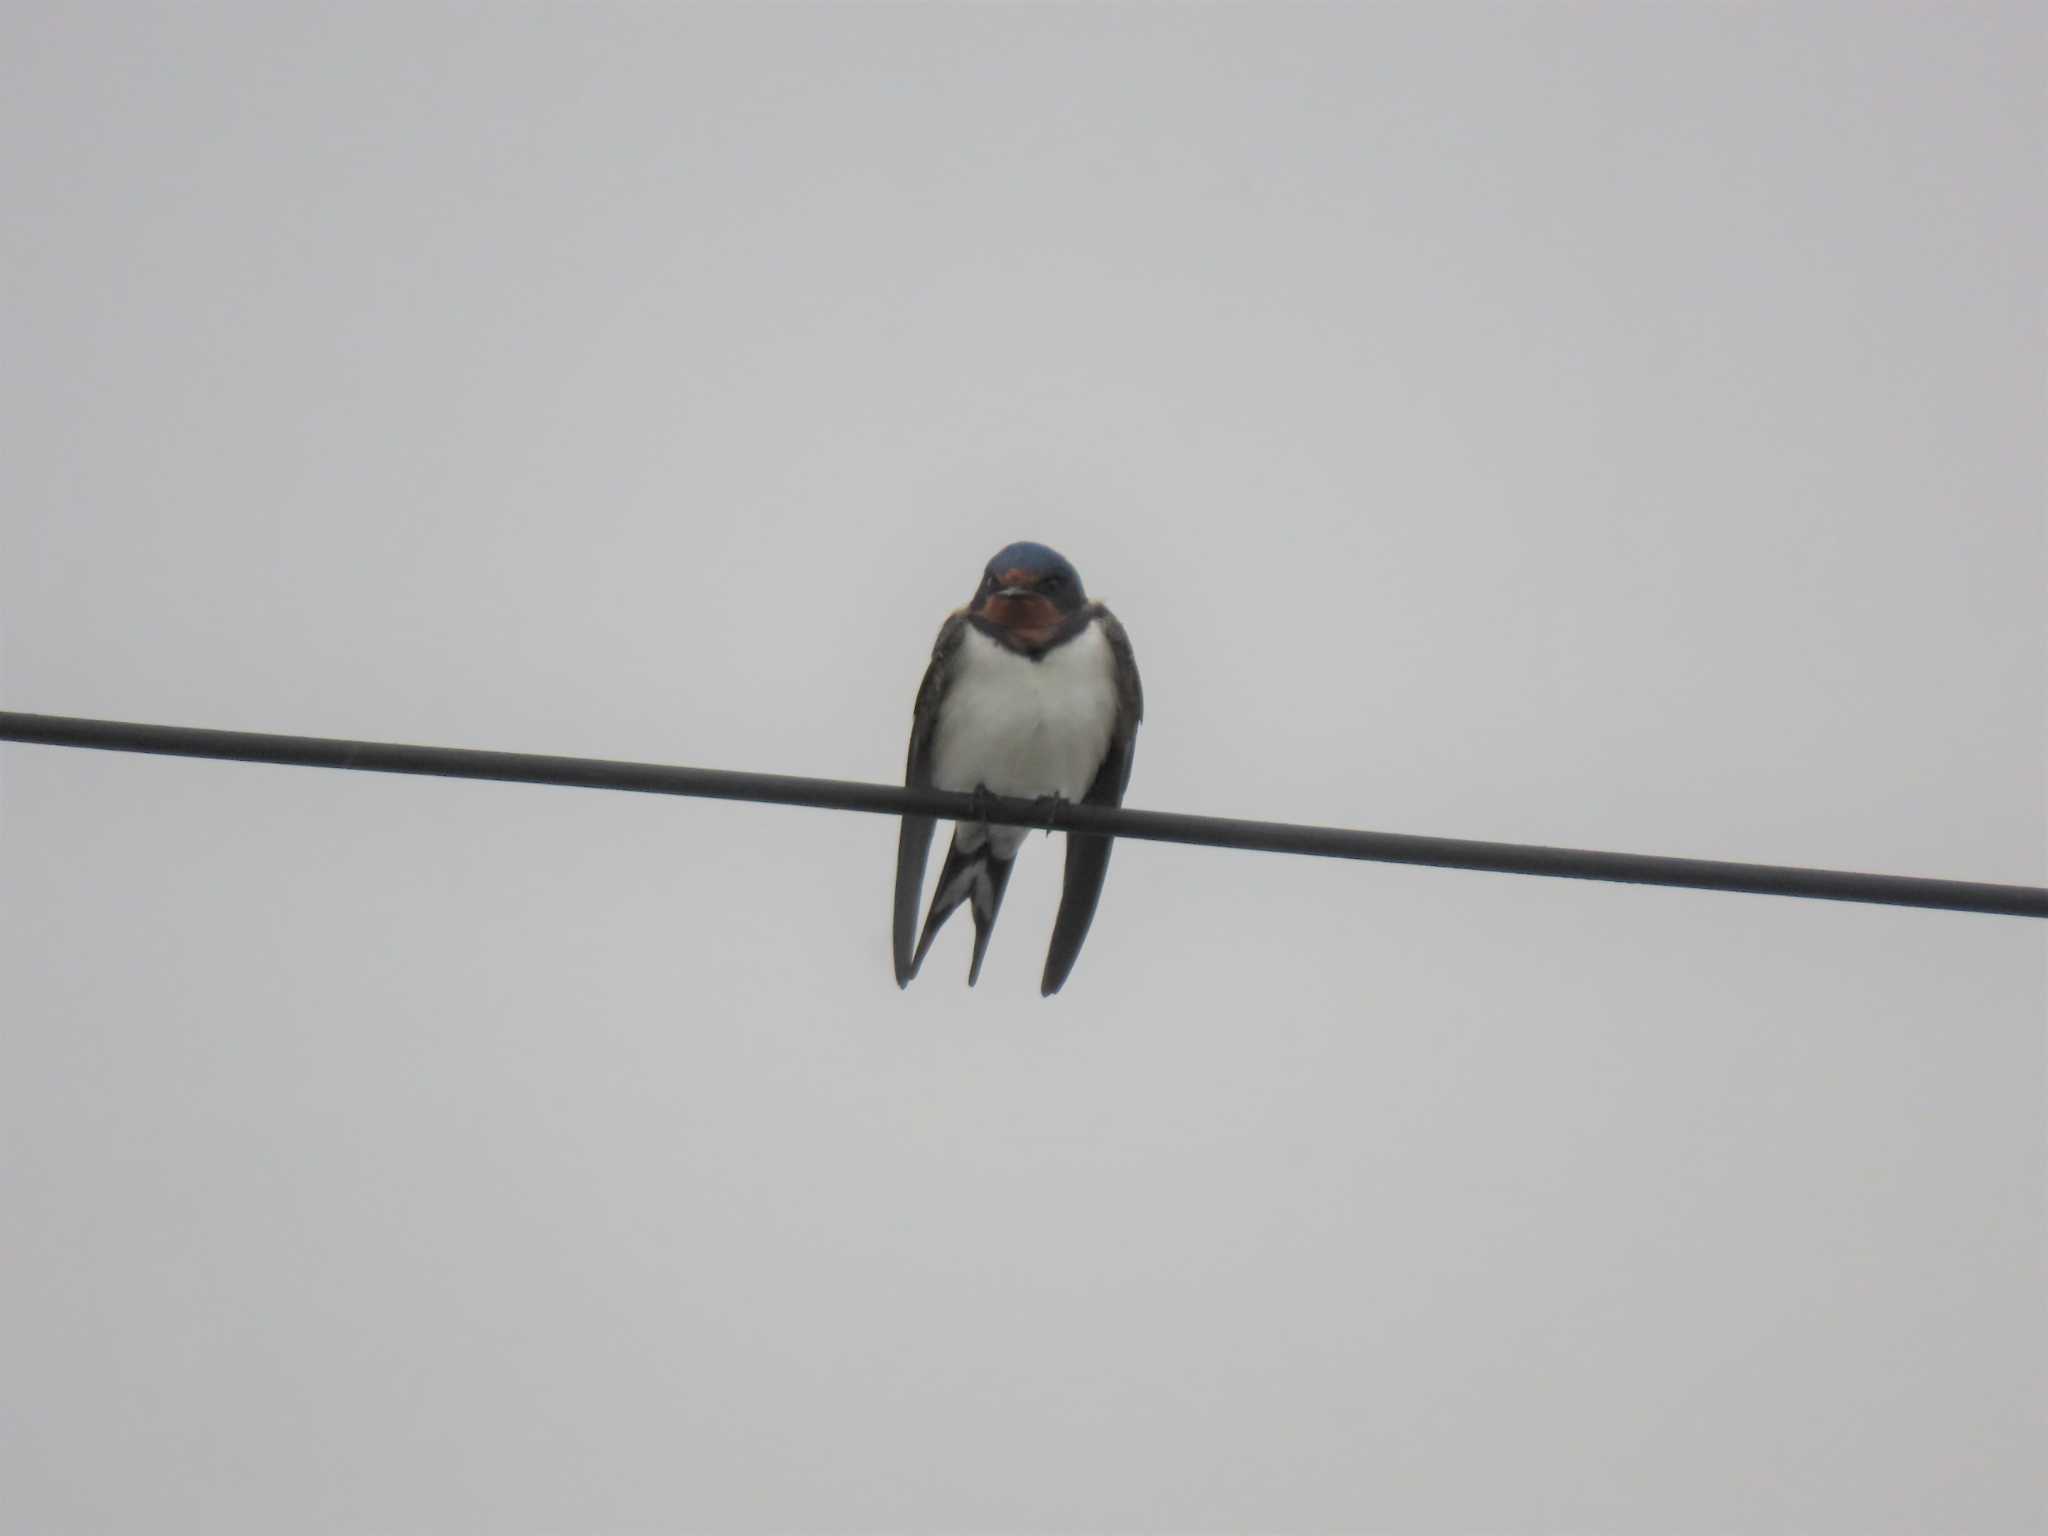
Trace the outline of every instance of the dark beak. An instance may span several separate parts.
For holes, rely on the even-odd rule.
[[[1005,599],[1018,599],[1030,596],[1036,595],[1032,589],[1018,586],[1007,586],[1000,589],[995,595]]]

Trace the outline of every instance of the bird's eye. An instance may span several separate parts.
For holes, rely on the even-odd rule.
[[[1063,585],[1063,578],[1057,574],[1052,574],[1044,578],[1040,583],[1040,587],[1043,592],[1050,593],[1057,592]]]

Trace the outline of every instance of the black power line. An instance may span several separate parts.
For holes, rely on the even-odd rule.
[[[0,711],[0,740],[168,755],[641,792],[891,814],[909,813],[1229,848],[1538,875],[2048,918],[2048,888],[1520,845],[1059,803],[990,799],[928,789],[607,760],[225,731]]]

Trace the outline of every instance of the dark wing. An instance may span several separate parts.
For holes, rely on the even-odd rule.
[[[1042,997],[1059,992],[1075,963],[1094,916],[1113,844],[1111,837],[1069,832],[1061,902],[1041,982]],[[1108,751],[1083,801],[1089,804],[1121,806],[1132,768],[1136,733],[1143,711],[1142,690],[1130,642],[1119,622],[1100,603],[1091,605],[1112,652],[1119,704]]]
[[[907,814],[901,820],[894,898],[893,927],[894,968],[899,987],[906,987],[918,968],[912,952],[917,938],[919,901],[934,828],[934,817]],[[955,612],[942,626],[916,700],[905,775],[906,786],[923,787],[931,783],[931,756],[940,706],[950,681],[952,656],[962,641],[967,621],[964,612]]]

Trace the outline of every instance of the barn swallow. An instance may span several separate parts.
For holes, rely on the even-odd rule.
[[[989,560],[971,602],[944,621],[916,700],[905,778],[909,786],[1030,799],[1054,797],[1095,805],[1120,806],[1129,780],[1143,701],[1129,638],[1106,607],[1087,598],[1080,576],[1065,558],[1041,544],[1016,542]],[[915,919],[935,823],[931,816],[906,815],[900,829],[893,921],[894,963],[899,986],[909,985],[946,918],[965,902],[976,926],[968,983],[975,983],[1025,828],[958,821],[920,936]],[[1041,982],[1041,995],[1057,993],[1071,971],[1095,913],[1113,842],[1111,837],[1068,832],[1063,893]]]

